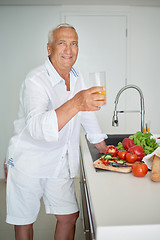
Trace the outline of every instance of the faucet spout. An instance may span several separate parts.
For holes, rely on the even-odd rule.
[[[124,111],[117,111],[117,107],[120,95],[123,94],[121,93],[127,89],[132,88],[137,90],[140,96],[140,103],[141,111],[140,109],[141,119],[141,132],[144,132],[144,117],[145,113],[144,102],[144,98],[142,90],[137,86],[135,85],[127,85],[125,86],[119,90],[119,91],[116,96],[115,100],[114,104],[115,102],[115,106],[112,122],[112,126],[118,126],[118,113],[126,112]],[[132,112],[131,110],[130,112]]]

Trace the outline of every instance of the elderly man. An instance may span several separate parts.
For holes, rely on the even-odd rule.
[[[82,125],[86,132],[88,140],[95,145],[99,152],[104,153],[106,149],[106,145],[104,140],[107,136],[102,134],[93,112],[98,110],[106,103],[105,96],[94,93],[103,90],[103,87],[93,87],[86,90],[81,73],[73,67],[78,55],[78,37],[75,28],[67,24],[61,24],[49,33],[47,48],[49,56],[44,65],[35,69],[28,74],[21,88],[18,118],[14,123],[15,135],[11,138],[8,150],[8,160],[9,170],[7,182],[7,217],[6,222],[15,225],[15,236],[16,240],[33,240],[33,224],[36,220],[40,207],[40,200],[43,196],[46,212],[47,213],[56,215],[57,223],[55,233],[55,240],[69,240],[74,239],[75,225],[79,212],[74,190],[73,179],[77,174],[79,165],[79,142],[80,126]]]

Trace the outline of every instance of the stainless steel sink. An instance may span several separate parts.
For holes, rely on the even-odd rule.
[[[108,135],[108,139],[105,140],[105,141],[107,145],[112,145],[117,146],[119,142],[122,142],[124,138],[128,138],[131,134],[109,134],[111,135],[106,134]],[[93,161],[97,160],[102,154],[100,154],[93,144],[92,144],[87,141],[88,145]]]
[[[110,134],[112,135],[108,135],[108,139],[105,140],[106,144],[108,145],[112,145],[117,146],[119,142],[122,142],[124,138],[128,138],[131,134]]]

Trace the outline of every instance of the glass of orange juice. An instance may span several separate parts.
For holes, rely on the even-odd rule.
[[[106,72],[91,72],[93,73],[89,73],[89,77],[90,83],[92,86],[103,86],[105,90],[100,92],[95,93],[98,94],[105,95],[106,97]]]

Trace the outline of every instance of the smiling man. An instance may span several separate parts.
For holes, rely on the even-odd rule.
[[[9,167],[7,183],[7,223],[15,225],[15,236],[16,240],[33,240],[33,224],[36,220],[40,209],[40,199],[43,197],[46,213],[55,215],[57,219],[57,223],[55,231],[55,240],[74,240],[75,226],[79,213],[76,197],[75,196],[73,178],[78,174],[79,162],[79,144],[80,126],[82,125],[86,132],[88,140],[95,145],[99,152],[104,153],[106,149],[106,145],[104,140],[107,136],[102,133],[93,112],[99,110],[105,103],[105,96],[94,93],[103,90],[103,87],[94,87],[86,89],[81,73],[73,67],[78,55],[78,36],[75,28],[67,24],[61,24],[49,33],[47,48],[48,52],[48,58],[43,65],[31,71],[27,76],[21,87],[18,117],[14,124],[15,135],[11,138],[8,150],[8,160],[7,162]]]

